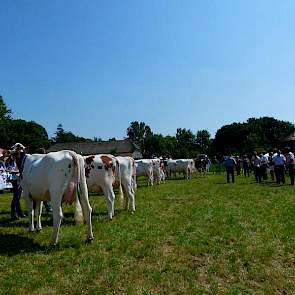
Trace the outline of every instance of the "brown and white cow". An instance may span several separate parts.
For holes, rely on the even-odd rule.
[[[97,155],[84,156],[85,166],[85,174],[89,192],[95,193],[99,193],[103,192],[107,205],[108,212],[108,216],[109,220],[112,220],[114,213],[114,207],[115,195],[113,190],[113,186],[115,182],[115,170],[119,168],[119,164],[115,157],[111,155],[105,154],[101,154]]]

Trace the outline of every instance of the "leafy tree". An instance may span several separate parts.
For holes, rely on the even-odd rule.
[[[211,143],[210,137],[210,133],[206,130],[199,130],[196,135],[195,142],[200,148],[202,153],[208,153]]]
[[[19,119],[15,120],[9,120],[5,126],[6,134],[4,147],[9,148],[17,142],[21,142],[23,144],[28,148],[29,152],[36,152],[37,149],[42,148],[47,148],[49,144],[48,135],[44,127],[37,123],[33,121],[27,121]]]
[[[127,136],[131,139],[135,141],[135,142],[142,143],[145,137],[152,134],[151,128],[143,122],[134,121],[132,122],[131,122],[129,127],[127,129]]]
[[[181,128],[177,128],[176,135],[176,140],[177,144],[176,147],[175,154],[174,154],[176,158],[189,158],[194,154],[195,146],[194,147],[195,138],[192,131],[189,129]]]
[[[63,124],[58,124],[57,129],[55,133],[55,137],[52,138],[52,142],[54,143],[58,143],[77,142],[81,142],[92,141],[91,139],[83,138],[85,137],[80,137],[75,135],[71,132],[69,131],[65,131],[62,125]]]
[[[11,117],[12,112],[7,107],[1,95],[0,98],[0,131],[1,147],[9,149],[11,146],[17,142],[20,142],[26,146],[29,150],[29,152],[35,152],[39,148],[47,148],[49,143],[47,133],[44,127],[37,123],[33,121],[27,121],[19,119],[16,120]]]
[[[0,94],[0,120],[6,120],[11,119],[11,115],[12,113],[10,109],[8,109],[4,101],[2,96]]]
[[[141,149],[142,154],[145,155],[149,153],[149,152],[145,150],[146,146],[146,145],[145,141],[148,140],[147,138],[152,136],[152,132],[150,127],[143,122],[133,121],[127,129],[127,134],[128,138],[138,143]]]
[[[253,150],[263,151],[267,151],[276,147],[284,147],[283,139],[294,131],[294,126],[291,122],[281,121],[271,117],[263,117],[261,118],[250,118],[244,123],[234,123],[221,127],[217,132],[213,143],[217,152],[222,154],[235,153],[244,153],[253,152]]]

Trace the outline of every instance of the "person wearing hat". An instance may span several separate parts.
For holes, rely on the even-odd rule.
[[[20,186],[20,173],[18,168],[17,161],[19,161],[19,159],[15,159],[15,154],[19,152],[21,153],[25,153],[25,147],[21,143],[17,143],[11,147],[11,156],[8,160],[6,164],[6,168],[8,172],[12,175],[11,178],[12,189],[13,193],[13,197],[11,203],[11,220],[15,220],[21,217],[21,218],[26,216],[23,213],[20,204],[20,199],[22,190]]]

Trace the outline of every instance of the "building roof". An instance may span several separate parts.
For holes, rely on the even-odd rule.
[[[87,142],[78,142],[60,143],[56,143],[51,146],[46,152],[51,152],[63,150],[72,150],[80,154],[84,155],[103,154],[108,154],[115,153],[118,155],[127,156],[132,156],[136,158],[142,158],[139,146],[129,139],[122,140],[107,141]]]

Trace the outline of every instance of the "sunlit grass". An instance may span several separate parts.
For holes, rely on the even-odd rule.
[[[61,228],[59,245],[55,248],[48,247],[52,229],[50,216],[45,213],[42,218],[43,230],[39,233],[27,233],[27,219],[9,222],[9,212],[11,195],[5,194],[0,196],[0,294],[79,294],[83,293],[100,294],[199,294],[207,293],[226,294],[256,293],[261,294],[291,294],[295,292],[295,188],[290,186],[279,187],[270,183],[259,185],[242,176],[238,177],[236,184],[225,184],[225,174],[194,178],[190,180],[173,180],[159,186],[139,188],[136,195],[137,212],[133,215],[118,209],[112,222],[107,221],[105,201],[101,197],[91,196],[90,200],[93,208],[93,228],[95,236],[94,242],[88,245],[84,244],[86,228],[82,225],[74,226],[73,207],[65,207],[65,218]]]

